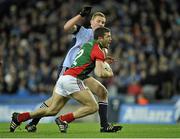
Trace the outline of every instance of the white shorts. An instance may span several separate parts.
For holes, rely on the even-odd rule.
[[[69,75],[63,75],[59,77],[56,83],[54,90],[56,93],[62,96],[66,97],[73,93],[87,89],[87,88],[84,84],[82,80],[79,79]]]

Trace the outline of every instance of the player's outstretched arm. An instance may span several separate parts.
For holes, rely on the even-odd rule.
[[[93,7],[88,6],[84,6],[86,7],[83,7],[79,14],[75,16],[66,22],[64,26],[64,31],[67,32],[75,32],[77,28],[76,24],[81,20],[85,18],[83,17],[89,16],[91,12],[91,8]]]
[[[96,63],[95,70],[94,68],[95,75],[99,77],[104,78],[112,77],[113,76],[113,72],[110,66],[107,62],[102,62],[104,61],[97,60]]]
[[[83,17],[82,16],[78,14],[79,15],[77,15],[66,22],[64,26],[64,31],[67,32],[71,33],[76,31],[77,30],[77,26],[76,25],[79,21],[83,19]]]

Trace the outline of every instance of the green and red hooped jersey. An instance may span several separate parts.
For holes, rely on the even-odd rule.
[[[76,56],[74,61],[70,68],[69,69],[65,71],[64,75],[70,75],[78,78],[82,80],[88,77],[88,74],[92,72],[92,71],[95,67],[95,64],[96,60],[104,61],[105,60],[105,56],[101,48],[102,48],[102,45],[96,41],[95,40],[84,44],[81,49]]]

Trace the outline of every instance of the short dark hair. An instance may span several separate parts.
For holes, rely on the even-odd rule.
[[[94,32],[94,39],[98,39],[98,37],[104,37],[104,35],[106,32],[110,32],[110,29],[105,27],[101,27],[97,28]]]

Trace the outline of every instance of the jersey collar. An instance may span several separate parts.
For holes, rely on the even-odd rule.
[[[103,48],[103,46],[102,42],[96,40],[95,42],[98,43],[101,49]]]

